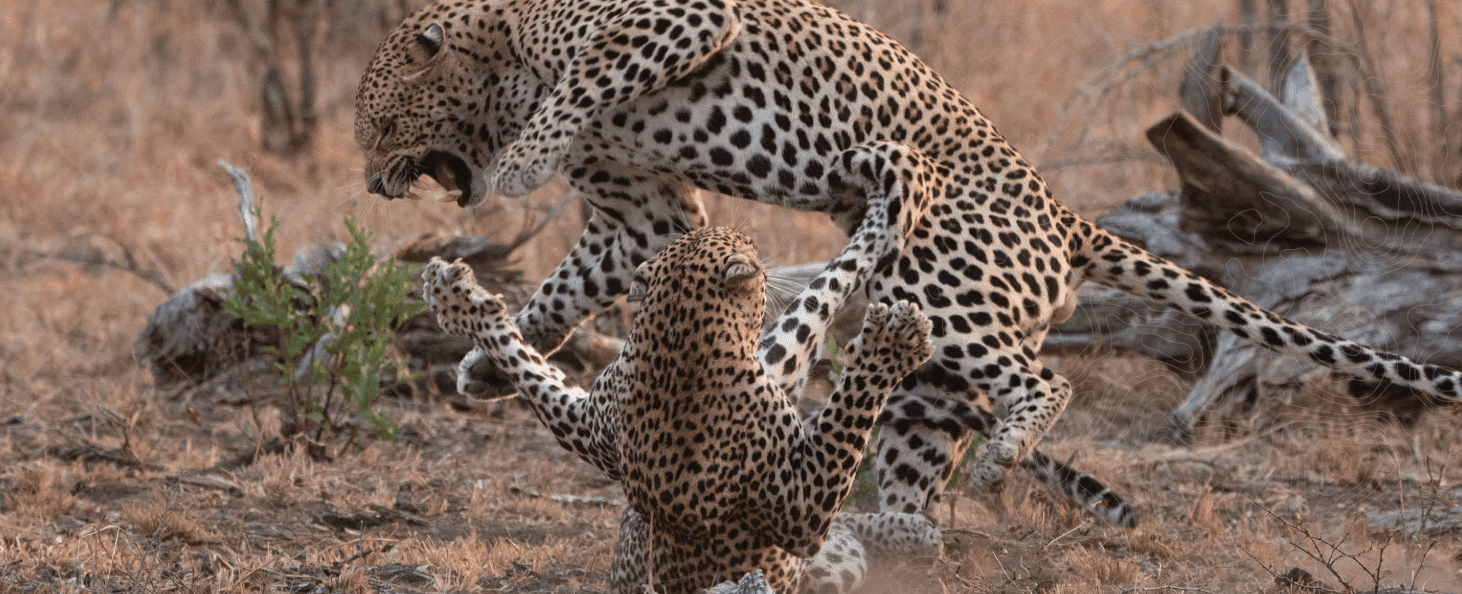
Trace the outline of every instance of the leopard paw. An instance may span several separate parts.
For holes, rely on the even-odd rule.
[[[998,440],[983,444],[978,449],[974,460],[971,464],[970,471],[971,483],[978,488],[989,490],[997,486],[1003,479],[1009,469],[1013,468],[1019,459],[1019,448],[1005,441]]]
[[[869,354],[877,354],[887,359],[897,374],[906,375],[924,363],[932,355],[934,347],[930,338],[932,324],[922,313],[917,304],[905,301],[900,301],[891,305],[876,303],[868,306],[862,332],[862,349],[875,349]]]
[[[507,145],[499,156],[490,179],[489,192],[508,197],[518,197],[526,195],[547,183],[559,167],[564,157],[564,150],[542,146],[538,143],[520,140]]]
[[[450,333],[471,337],[480,343],[487,335],[502,331],[508,322],[507,308],[501,296],[489,293],[477,284],[471,268],[459,260],[450,264],[439,258],[433,258],[424,269],[423,296],[442,328]]]

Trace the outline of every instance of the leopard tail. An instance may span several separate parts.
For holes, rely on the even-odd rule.
[[[1081,227],[1070,239],[1071,265],[1085,274],[1084,279],[1152,299],[1257,343],[1271,350],[1305,359],[1349,374],[1357,378],[1383,381],[1412,389],[1447,404],[1462,403],[1462,372],[1445,367],[1415,362],[1405,357],[1380,350],[1290,321],[1185,269],[1086,221],[1079,219]]]

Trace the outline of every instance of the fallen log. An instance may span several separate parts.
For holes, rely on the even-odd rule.
[[[1307,59],[1296,60],[1280,99],[1229,66],[1219,67],[1216,77],[1206,69],[1213,48],[1204,46],[1185,72],[1183,105],[1200,113],[1177,112],[1147,130],[1148,140],[1173,163],[1182,183],[1178,198],[1156,201],[1147,196],[1099,220],[1103,226],[1296,321],[1427,362],[1453,366],[1462,363],[1462,340],[1455,339],[1462,291],[1462,192],[1422,182],[1405,175],[1349,159],[1328,132],[1314,74]],[[1187,400],[1170,414],[1174,439],[1188,443],[1194,428],[1215,403],[1228,398],[1246,403],[1286,397],[1312,379],[1330,374],[1310,363],[1272,355],[1252,343],[1221,334]],[[1343,389],[1404,422],[1413,421],[1432,403],[1412,392],[1353,379]],[[1258,133],[1261,148],[1258,154],[1217,134],[1220,127],[1206,121],[1214,104]],[[1087,331],[1091,343],[1130,349],[1122,335],[1146,330],[1126,320],[1120,325]],[[1082,294],[1096,299],[1083,307],[1123,307],[1122,296]],[[1070,321],[1052,328],[1053,339],[1081,329]],[[1150,332],[1160,337],[1172,324],[1166,320]],[[1213,89],[1215,97],[1199,98],[1194,90]],[[1083,348],[1079,339],[1067,339],[1069,348]]]

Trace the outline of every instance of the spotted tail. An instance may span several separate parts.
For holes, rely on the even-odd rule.
[[[1304,358],[1362,379],[1381,380],[1412,389],[1451,404],[1462,403],[1462,372],[1441,366],[1420,363],[1287,320],[1215,284],[1085,221],[1081,221],[1085,231],[1073,246],[1072,266],[1084,271],[1086,279],[1160,302],[1253,341],[1271,350]]]

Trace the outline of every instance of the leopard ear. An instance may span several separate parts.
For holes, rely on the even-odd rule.
[[[759,275],[762,270],[761,265],[753,258],[743,253],[737,253],[727,257],[724,276],[728,285],[735,287],[742,285]]]
[[[444,28],[438,23],[432,22],[423,30],[417,34],[407,50],[411,65],[418,68],[404,77],[408,80],[414,79],[431,70],[445,53],[447,42]]]

